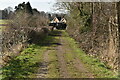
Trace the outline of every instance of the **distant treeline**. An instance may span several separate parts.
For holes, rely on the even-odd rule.
[[[25,2],[18,4],[18,6],[15,6],[14,10],[15,9],[14,11],[12,7],[5,8],[4,10],[0,10],[0,19],[9,19],[14,18],[14,15],[20,12],[23,13],[27,13],[31,15],[36,15],[39,16],[37,15],[42,16],[48,18],[50,20],[51,20],[55,17],[57,17],[60,21],[61,18],[65,16],[65,14],[60,13],[62,14],[55,13],[51,13],[42,11],[38,11],[36,8],[32,8],[29,2],[25,3]],[[43,7],[44,7],[44,6],[43,5]]]
[[[11,10],[9,13],[9,9],[10,7],[6,8],[4,10],[0,10],[0,19],[9,19],[10,17],[13,13]]]

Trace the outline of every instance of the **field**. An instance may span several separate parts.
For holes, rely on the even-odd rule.
[[[6,23],[10,20],[0,20],[0,25],[3,24],[8,24]]]
[[[4,26],[5,28],[5,26],[8,22],[10,20],[0,20],[0,32]]]

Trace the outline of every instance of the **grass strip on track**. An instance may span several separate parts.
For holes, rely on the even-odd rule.
[[[59,78],[60,77],[59,68],[57,56],[56,54],[57,54],[55,50],[51,50],[49,54],[49,61],[50,59],[49,65],[49,69],[48,73],[47,78]]]

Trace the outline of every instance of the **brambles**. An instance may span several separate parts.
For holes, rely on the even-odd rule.
[[[36,9],[32,9],[32,8],[29,2],[25,4],[24,2],[15,7],[16,10],[15,10],[11,16],[11,20],[7,23],[7,27],[2,31],[3,38],[1,39],[3,40],[2,45],[2,53],[4,57],[9,56],[7,55],[12,56],[13,56],[15,52],[15,56],[17,54],[24,48],[29,44],[33,43],[37,43],[38,41],[38,43],[48,34],[49,30],[48,28],[47,30],[47,25],[48,21],[47,14],[42,12],[40,12]]]

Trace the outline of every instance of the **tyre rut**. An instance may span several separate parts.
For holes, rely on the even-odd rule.
[[[43,57],[43,61],[40,65],[38,71],[37,75],[36,73],[37,78],[45,78],[47,76],[48,72],[48,68],[49,58],[48,53],[49,55],[50,50],[48,50],[44,53]]]

